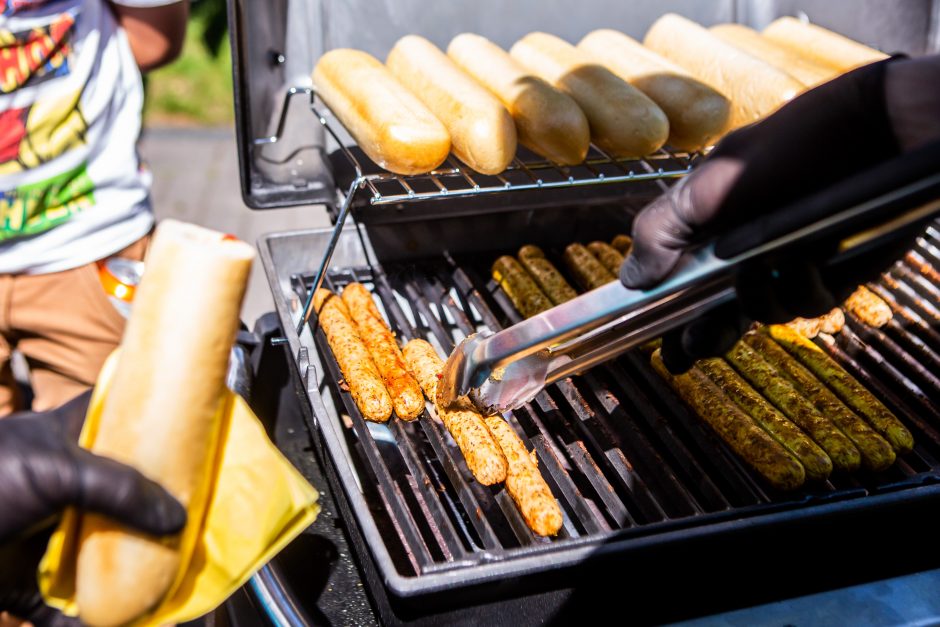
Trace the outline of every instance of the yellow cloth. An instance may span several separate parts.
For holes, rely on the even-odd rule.
[[[221,408],[226,414],[214,476],[214,486],[202,528],[179,586],[152,614],[137,622],[138,626],[178,623],[194,619],[213,610],[249,579],[255,572],[314,521],[319,510],[318,494],[270,442],[262,426],[243,399],[227,390],[227,397]],[[39,567],[39,586],[46,602],[70,616],[78,616],[79,609],[74,602],[76,549],[80,515],[70,508],[54,533]],[[79,442],[82,447],[91,448],[116,363],[116,352],[108,360],[97,382]]]

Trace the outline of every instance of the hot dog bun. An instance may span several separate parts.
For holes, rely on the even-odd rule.
[[[184,531],[176,538],[158,539],[131,531],[98,515],[85,514],[81,522],[76,572],[76,597],[82,623],[97,626],[124,625],[147,614],[172,592],[188,562],[208,501],[208,489],[222,423],[221,406],[230,351],[239,323],[239,313],[254,251],[247,243],[224,240],[222,234],[193,225],[167,220],[160,223],[146,259],[147,269],[136,295],[132,314],[123,337],[121,352],[91,451],[133,466],[161,484],[187,508],[188,520]]]
[[[727,129],[730,118],[730,102],[726,97],[710,86],[698,80],[680,67],[620,32],[602,28],[587,34],[578,45],[578,49],[587,53],[596,61],[649,96],[667,114],[670,130],[668,144],[682,150],[696,150],[712,143]]]
[[[457,157],[473,169],[484,174],[496,174],[503,171],[515,156],[517,137],[512,117],[498,99],[477,83],[431,42],[419,36],[409,35],[399,40],[389,54],[386,63],[391,73],[426,105],[444,124],[451,136],[453,150]]]
[[[600,148],[617,157],[637,157],[647,155],[659,149],[665,142],[669,134],[669,123],[665,114],[649,97],[596,62],[589,56],[562,39],[545,33],[535,32],[518,41],[510,51],[510,55],[529,70],[563,91],[573,98],[584,112],[589,122],[592,139]]]
[[[854,68],[887,58],[886,54],[829,30],[816,25],[802,22],[792,17],[780,17],[762,31],[763,36],[780,45],[809,57],[840,72],[844,72]]]
[[[709,30],[720,39],[733,46],[788,73],[808,87],[812,87],[837,76],[840,72],[829,66],[821,64],[791,48],[787,48],[761,35],[757,31],[741,24],[728,23],[712,26]]]
[[[453,38],[446,53],[455,63],[497,97],[512,115],[518,134],[519,142],[531,150],[556,163],[572,166],[585,160],[590,143],[590,131],[586,117],[574,100],[527,70],[502,49],[485,38],[478,35],[466,33]]]
[[[343,124],[370,159],[387,170],[404,175],[417,174],[433,170],[445,160],[450,150],[450,137],[445,127],[424,104],[395,79],[379,61],[367,53],[349,49],[335,49],[324,54],[315,67],[312,78],[318,94]]]
[[[697,78],[717,89],[731,99],[732,107],[731,127],[735,128],[755,121],[770,113],[802,91],[804,87],[800,82],[784,72],[726,43],[696,23],[675,14],[666,14],[657,20],[647,33],[643,44],[678,64]]]

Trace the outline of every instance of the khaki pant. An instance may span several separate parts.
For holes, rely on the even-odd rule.
[[[126,321],[110,301],[101,283],[96,262],[70,270],[40,275],[0,275],[0,417],[24,408],[19,388],[12,377],[11,354],[15,348],[25,357],[29,366],[34,397],[32,410],[41,411],[56,407],[93,386],[99,371],[107,357],[119,343]],[[142,261],[150,239],[149,235],[114,255]]]

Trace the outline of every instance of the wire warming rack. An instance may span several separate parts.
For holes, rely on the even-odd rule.
[[[675,152],[664,148],[643,158],[615,158],[592,144],[587,159],[577,166],[562,166],[543,159],[525,160],[516,156],[504,172],[496,175],[482,175],[462,164],[451,154],[442,167],[420,175],[404,176],[385,171],[369,172],[341,138],[328,117],[321,112],[329,109],[317,99],[313,87],[291,87],[286,91],[276,132],[270,136],[255,139],[253,145],[258,146],[279,142],[284,131],[289,100],[297,95],[306,95],[310,110],[336,143],[354,171],[355,175],[342,198],[333,233],[306,300],[297,328],[299,335],[310,316],[314,293],[321,284],[342,229],[357,195],[367,192],[369,204],[374,206],[500,194],[530,190],[570,188],[648,181],[661,181],[683,177],[691,171],[700,153]]]

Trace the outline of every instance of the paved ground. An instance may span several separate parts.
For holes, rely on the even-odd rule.
[[[233,234],[252,244],[263,233],[330,225],[323,207],[307,207],[259,211],[251,210],[243,204],[241,197],[234,132],[228,129],[156,129],[146,129],[142,139],[141,152],[154,174],[154,207],[158,219],[171,217],[195,223]],[[243,310],[243,319],[250,327],[260,314],[273,309],[270,293],[259,261],[255,264]]]

